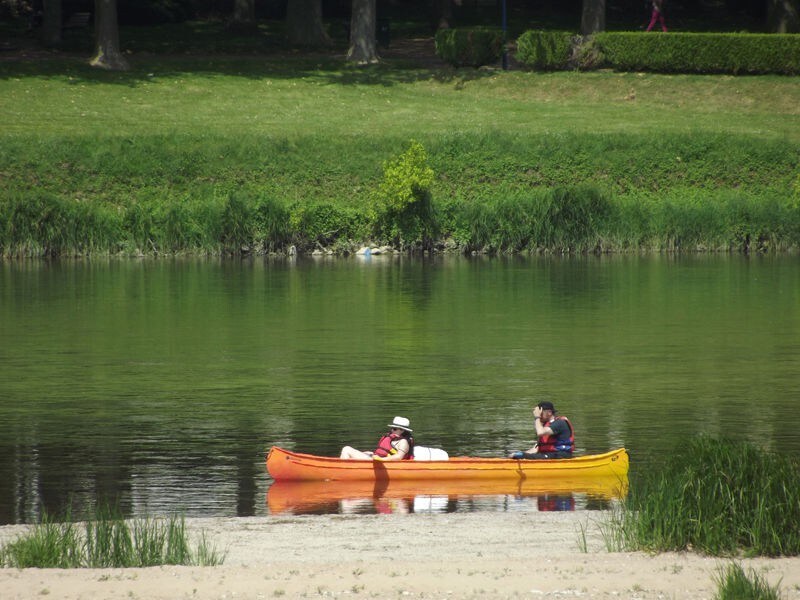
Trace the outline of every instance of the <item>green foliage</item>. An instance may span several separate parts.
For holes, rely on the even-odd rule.
[[[40,523],[27,534],[3,546],[0,550],[0,565],[5,567],[26,568],[71,568],[83,566],[84,560],[84,546],[80,533],[72,523],[61,524],[52,521],[46,514]]]
[[[495,63],[501,58],[504,45],[503,32],[497,29],[485,28],[463,28],[459,29],[442,29],[437,32],[435,38],[436,54],[450,64],[459,67],[466,66],[477,67]]]
[[[343,207],[329,202],[314,202],[310,203],[297,203],[290,208],[289,224],[291,233],[294,242],[302,249],[312,249],[333,244],[336,240],[349,239],[363,239],[366,234],[367,226],[367,217],[365,213],[356,209]]]
[[[412,141],[406,151],[396,157],[385,162],[383,168],[384,176],[375,194],[373,209],[375,222],[380,233],[388,237],[401,246],[411,245],[420,243],[424,246],[430,242],[435,229],[431,189],[434,179],[434,172],[428,164],[428,157],[424,147],[418,142]]]
[[[98,251],[113,251],[120,238],[122,224],[119,215],[109,208],[82,201],[69,201],[53,194],[33,192],[29,195],[15,194],[0,203],[0,251],[8,254],[56,256],[67,254],[82,255]]]
[[[428,165],[428,158],[424,147],[418,142],[412,141],[407,150],[398,156],[385,162],[383,166],[384,177],[378,189],[378,201],[384,210],[400,213],[421,202],[429,194],[434,177],[433,171]]]
[[[573,38],[572,54],[571,61],[577,69],[584,70],[590,70],[599,68],[603,66],[606,61],[601,48],[594,35],[586,36]]]
[[[594,241],[610,213],[611,207],[609,200],[596,188],[587,186],[572,188],[557,188],[551,192],[546,212],[543,219],[549,228],[542,234],[542,245],[546,247],[578,248],[591,248],[595,246]]]
[[[617,200],[613,207],[613,218],[608,221],[606,242],[609,247],[618,249],[633,248],[678,251],[682,250],[749,251],[764,252],[789,249],[800,245],[800,213],[780,191],[755,196],[731,191],[713,193],[689,189],[678,189],[667,193],[655,194],[642,193]]]
[[[216,549],[209,545],[204,535],[193,550],[190,545],[183,518],[174,516],[167,519],[142,518],[126,521],[109,509],[99,509],[94,519],[87,521],[83,533],[71,522],[56,523],[45,514],[41,523],[35,526],[26,534],[0,548],[0,566],[20,568],[72,568],[79,567],[106,568],[145,567],[169,564],[176,565],[216,565],[222,563],[223,557]]]
[[[535,70],[558,70],[568,68],[572,55],[574,34],[561,31],[531,31],[524,32],[517,40],[517,52],[516,57],[518,61]]]
[[[718,591],[715,600],[779,600],[783,597],[780,589],[780,585],[770,586],[767,580],[752,569],[747,574],[740,564],[734,562],[721,569],[717,576]]]
[[[601,233],[611,211],[611,201],[596,188],[589,186],[579,186],[570,188],[530,190],[523,192],[505,191],[499,196],[488,201],[457,205],[449,204],[443,214],[442,224],[456,241],[465,247],[467,251],[478,250],[486,252],[512,252],[546,250],[565,252],[595,250],[599,244]]]
[[[796,459],[767,451],[748,443],[714,439],[703,436],[685,443],[667,458],[666,462],[660,469],[648,471],[631,480],[630,491],[622,511],[613,523],[614,535],[626,549],[656,551],[678,551],[692,549],[711,555],[733,555],[742,551],[754,555],[778,556],[800,554],[800,469]]]
[[[730,73],[734,74],[759,73],[794,74],[800,73],[800,39],[797,35],[725,33],[679,33],[655,34],[644,32],[604,32],[596,35],[595,39],[602,50],[607,65],[621,71],[635,70],[683,73]]]
[[[575,66],[585,69],[606,65],[621,71],[645,71],[687,73],[711,73],[754,74],[761,73],[794,74],[800,73],[800,41],[796,35],[724,33],[671,33],[664,35],[645,32],[602,32],[592,36],[581,38],[566,32],[548,31],[526,31],[517,40],[517,60],[535,70],[560,70]]]
[[[214,251],[219,249],[221,210],[215,206],[213,208],[204,201],[186,198],[177,198],[166,200],[159,198],[144,198],[126,206],[123,221],[123,246],[131,252],[176,253],[192,250]]]
[[[162,253],[276,252],[294,243],[302,251],[334,247],[345,253],[356,242],[369,239],[372,234],[401,246],[414,247],[431,242],[435,236],[452,239],[466,251],[477,250],[492,252],[550,251],[566,252],[656,250],[772,252],[800,248],[800,210],[795,199],[779,189],[768,192],[720,191],[677,188],[668,191],[613,194],[592,185],[524,187],[496,186],[477,196],[445,195],[441,202],[434,202],[429,187],[431,171],[424,160],[416,172],[409,164],[393,162],[387,171],[387,178],[374,194],[374,202],[369,208],[349,207],[329,202],[296,203],[289,208],[266,197],[255,202],[239,193],[218,201],[215,197],[165,201],[148,199],[128,205],[121,214],[102,204],[68,202],[49,195],[0,201],[0,249],[6,256],[77,255],[96,253]]]
[[[282,203],[268,198],[263,198],[256,203],[253,216],[255,236],[265,251],[274,252],[287,247],[291,238],[290,213]]]
[[[253,220],[253,211],[248,201],[240,194],[230,194],[222,209],[220,240],[223,248],[226,252],[238,254],[251,243],[254,233]]]

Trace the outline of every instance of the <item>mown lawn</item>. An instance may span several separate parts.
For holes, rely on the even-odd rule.
[[[800,141],[800,87],[795,78],[771,76],[755,77],[671,75],[603,72],[581,73],[574,72],[542,73],[489,70],[425,70],[384,65],[359,69],[331,59],[229,57],[191,58],[134,58],[130,73],[99,73],[76,61],[54,60],[23,64],[8,62],[0,65],[0,119],[3,135],[146,135],[168,133],[201,133],[232,137],[244,133],[289,138],[315,135],[404,138],[492,131],[516,136],[560,133],[617,134],[720,133]]]

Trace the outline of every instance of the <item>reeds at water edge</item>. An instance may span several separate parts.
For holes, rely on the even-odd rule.
[[[751,443],[702,436],[686,443],[668,458],[662,468],[632,478],[630,492],[621,510],[615,514],[606,530],[607,543],[631,550],[662,551],[693,550],[713,556],[795,556],[800,554],[800,467],[795,459],[759,447]]]
[[[436,232],[436,241],[452,240],[461,252],[512,253],[662,252],[701,251],[748,252],[780,252],[800,248],[800,212],[790,199],[767,193],[757,197],[736,191],[710,193],[693,190],[673,191],[660,195],[614,196],[588,184],[570,187],[517,190],[499,189],[478,200],[433,198],[426,231]],[[166,198],[137,201],[121,207],[65,199],[57,194],[31,193],[0,199],[0,256],[42,256],[222,254],[285,252],[292,245],[302,252],[322,247],[348,252],[367,242],[383,242],[368,208],[347,207],[325,202],[290,203],[237,191],[221,198],[213,194],[182,199]],[[421,238],[404,240],[410,249],[423,242]]]
[[[166,518],[146,517],[126,520],[108,508],[99,508],[95,517],[82,524],[68,520],[57,522],[47,515],[27,533],[0,548],[0,566],[23,568],[35,567],[40,568],[108,568],[145,567],[163,565],[186,565],[209,566],[221,564],[225,556],[210,544],[203,532],[193,548],[182,516],[170,516]]]

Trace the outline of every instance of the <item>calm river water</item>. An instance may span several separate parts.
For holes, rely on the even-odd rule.
[[[0,262],[0,524],[36,521],[42,511],[84,513],[99,499],[115,499],[126,514],[139,515],[181,511],[190,516],[250,516],[270,513],[264,453],[272,445],[321,454],[336,454],[343,443],[369,449],[394,415],[410,417],[418,444],[443,447],[453,454],[496,456],[531,444],[530,407],[547,398],[573,420],[581,453],[593,453],[624,445],[630,452],[633,471],[650,468],[684,439],[703,432],[750,439],[785,452],[800,453],[800,257],[709,256],[546,258],[443,258],[416,260],[381,257],[328,260],[114,260]],[[410,510],[545,510],[541,496],[511,493],[505,495],[415,498]],[[588,509],[598,504],[580,493],[549,507]],[[315,508],[316,512],[381,510],[334,501]]]

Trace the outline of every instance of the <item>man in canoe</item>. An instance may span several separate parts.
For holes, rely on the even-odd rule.
[[[557,416],[553,403],[548,401],[542,401],[533,410],[534,420],[538,441],[532,448],[526,451],[518,451],[510,454],[508,458],[521,459],[535,459],[572,458],[574,446],[574,431],[567,417]]]
[[[397,416],[389,426],[389,432],[380,438],[377,448],[372,452],[364,452],[348,446],[343,447],[340,455],[340,459],[373,460],[382,460],[391,461],[412,459],[414,443],[409,419]]]

